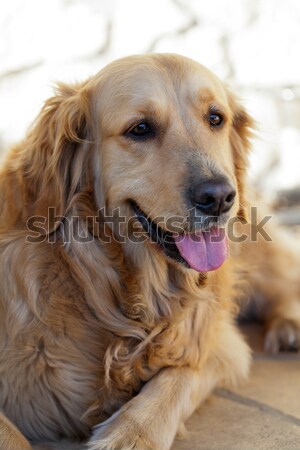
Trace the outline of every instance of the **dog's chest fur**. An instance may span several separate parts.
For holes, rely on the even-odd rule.
[[[105,419],[138,392],[144,383],[163,367],[190,364],[198,364],[203,355],[198,339],[199,333],[198,327],[202,327],[202,337],[206,321],[201,307],[191,306],[183,313],[184,308],[178,304],[176,312],[177,318],[173,317],[172,326],[166,317],[153,321],[146,334],[146,338],[143,342],[136,337],[124,337],[102,330],[99,318],[87,303],[85,294],[66,266],[56,259],[41,274],[41,279],[36,281],[40,286],[38,303],[35,308],[43,305],[41,310],[35,311],[33,305],[23,300],[20,292],[8,306],[5,337],[2,341],[0,405],[27,436],[36,439],[40,437],[51,439],[64,435],[82,437],[86,436],[93,425]],[[124,321],[129,321],[125,313],[119,308]],[[175,304],[174,291],[169,300]],[[154,297],[160,294],[152,292]],[[39,320],[35,312],[39,313]]]

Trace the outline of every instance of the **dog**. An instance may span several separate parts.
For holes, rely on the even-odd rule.
[[[29,441],[71,439],[88,440],[87,447],[94,450],[111,449],[168,450],[185,421],[215,387],[235,384],[247,378],[252,355],[235,322],[242,275],[258,252],[250,245],[230,242],[225,231],[232,221],[246,221],[246,174],[254,122],[236,97],[205,67],[185,57],[171,54],[150,54],[128,57],[114,62],[85,82],[72,86],[61,84],[52,98],[48,99],[24,140],[11,150],[2,168],[0,180],[0,253],[1,269],[0,292],[0,410],[0,447],[7,450],[27,450],[31,448]],[[287,298],[282,288],[282,298],[263,311],[269,322],[269,346],[276,352],[284,343],[291,344],[291,337],[281,332],[288,328],[295,345],[300,328],[298,292]],[[261,261],[269,281],[274,272],[274,281],[281,269],[267,272],[266,252],[281,252],[280,247],[258,241]],[[252,287],[271,293],[272,286],[249,270]]]

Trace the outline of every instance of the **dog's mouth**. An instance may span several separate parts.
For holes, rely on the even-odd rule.
[[[151,241],[159,245],[166,256],[188,268],[191,268],[199,272],[206,272],[215,270],[222,265],[227,258],[228,254],[228,243],[226,234],[224,228],[220,228],[216,226],[206,231],[198,231],[194,233],[187,232],[173,233],[164,229],[157,224],[146,215],[136,202],[129,201],[137,218],[141,224],[144,230],[149,236]]]

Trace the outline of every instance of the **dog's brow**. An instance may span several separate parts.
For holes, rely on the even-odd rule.
[[[134,110],[134,114],[132,114],[136,117],[143,117],[147,118],[154,117],[158,119],[163,119],[164,116],[165,118],[166,108],[166,102],[161,101],[157,100],[157,101],[153,100],[149,101],[148,98],[146,102],[141,99],[139,103],[135,105]]]
[[[215,103],[216,101],[216,97],[210,89],[206,88],[205,89],[201,88],[202,89],[198,90],[196,98],[198,103],[206,104]]]
[[[228,114],[228,107],[221,95],[220,97],[212,92],[211,90],[202,88],[198,92],[195,98],[194,104],[198,110],[198,108],[199,108],[207,110],[212,107],[217,110],[222,112],[224,114]]]

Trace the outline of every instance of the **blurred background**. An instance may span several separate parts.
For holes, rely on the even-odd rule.
[[[69,82],[82,80],[98,71],[111,60],[130,54],[148,52],[174,52],[183,54],[197,60],[211,69],[234,90],[239,94],[245,105],[259,124],[251,158],[251,177],[258,190],[280,207],[299,203],[300,141],[300,0],[167,0],[25,0],[1,1],[0,28],[0,149],[2,156],[10,145],[20,139],[38,112],[44,101],[51,93],[53,84],[58,80]],[[288,219],[299,221],[299,213],[296,218]]]

